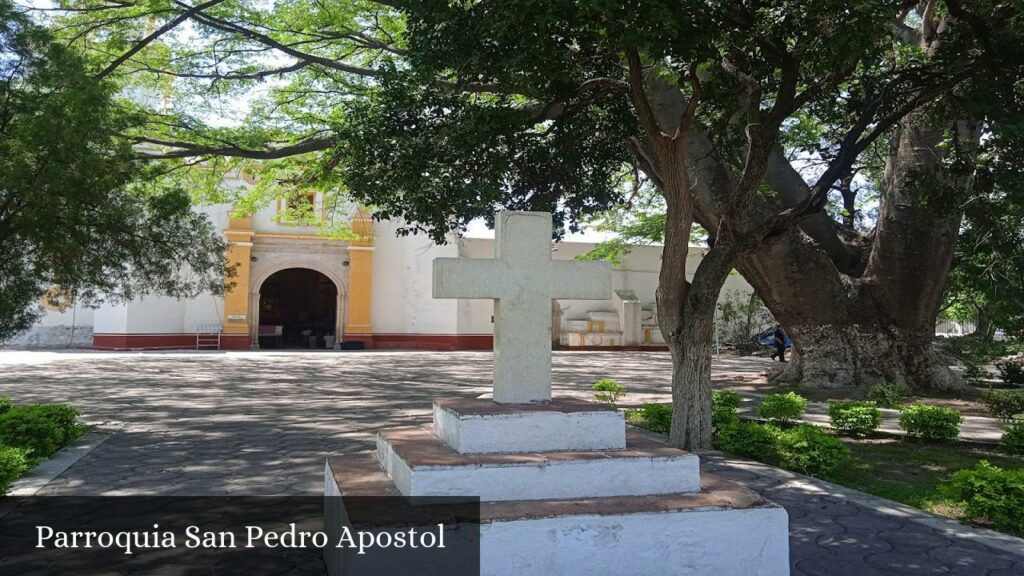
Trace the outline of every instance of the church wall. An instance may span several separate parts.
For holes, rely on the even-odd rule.
[[[395,236],[396,223],[378,222],[375,226],[372,315],[373,319],[373,346],[383,348],[460,348],[472,343],[472,339],[461,336],[458,327],[458,301],[434,299],[432,295],[433,259],[439,257],[458,257],[458,249],[455,243],[437,247],[425,235]]]
[[[83,346],[88,346],[92,341],[92,330],[94,313],[93,309],[77,305],[64,311],[48,308],[38,323],[25,332],[21,333],[2,343],[4,347],[21,348],[63,348]]]

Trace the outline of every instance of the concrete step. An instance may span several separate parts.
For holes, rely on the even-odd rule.
[[[389,429],[379,434],[377,441],[378,460],[401,494],[408,496],[477,496],[483,501],[537,500],[650,495],[695,492],[700,488],[699,463],[696,455],[665,446],[638,433],[629,433],[625,450],[546,452],[499,454],[460,454],[446,445],[426,427]]]
[[[626,447],[624,415],[614,408],[601,404],[571,399],[561,399],[525,404],[499,404],[490,399],[478,398],[449,398],[435,401],[433,408],[433,432],[455,451],[464,454],[563,451],[621,450]]]

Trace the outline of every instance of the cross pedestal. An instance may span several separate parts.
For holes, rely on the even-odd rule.
[[[551,257],[552,222],[550,213],[537,212],[502,212],[497,215],[495,232],[496,244],[494,259],[439,258],[434,261],[433,298],[494,299],[494,355],[493,400],[500,403],[522,403],[549,400],[551,396],[552,299],[609,299],[612,293],[610,268],[608,262],[553,261]]]
[[[432,426],[400,427],[379,432],[375,451],[327,460],[324,492],[329,496],[473,496],[481,498],[479,522],[465,522],[478,529],[481,575],[599,576],[683,574],[695,576],[789,576],[787,511],[745,488],[700,473],[698,458],[634,431],[627,432],[622,412],[612,407],[579,401],[551,399],[551,299],[605,299],[611,296],[610,270],[606,263],[551,260],[551,215],[546,213],[501,212],[497,216],[495,259],[435,259],[434,296],[440,298],[484,298],[495,299],[494,398],[455,398],[435,400]],[[326,557],[330,576],[340,576],[359,559],[329,550]],[[339,531],[348,517],[343,510],[327,509],[327,530]],[[399,573],[374,566],[370,573]]]

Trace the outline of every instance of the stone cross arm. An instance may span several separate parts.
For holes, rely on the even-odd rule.
[[[552,222],[550,213],[530,212],[502,212],[497,215],[495,259],[438,258],[434,260],[433,297],[438,298],[495,299],[494,330],[494,400],[503,403],[521,403],[546,400],[551,398],[551,300],[556,299],[608,299],[612,294],[610,268],[608,262],[555,261],[551,259]]]

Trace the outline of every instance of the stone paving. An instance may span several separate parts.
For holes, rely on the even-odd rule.
[[[378,429],[429,419],[431,402],[437,396],[475,396],[489,390],[490,354],[477,352],[168,353],[4,352],[0,354],[0,394],[10,395],[15,402],[69,402],[78,407],[85,420],[115,433],[44,488],[39,494],[146,494],[151,495],[320,494],[324,456],[366,450]],[[762,474],[717,455],[704,455],[704,467],[765,493],[790,511],[793,575],[955,574],[997,576],[1024,575],[1024,544],[1018,552],[996,549],[830,493]],[[554,356],[554,395],[590,398],[589,384],[602,377],[613,377],[628,386],[631,403],[667,398],[671,365],[665,353],[558,352]],[[715,366],[716,378],[752,378],[769,367],[767,359],[724,357]]]

